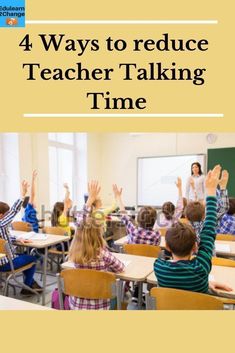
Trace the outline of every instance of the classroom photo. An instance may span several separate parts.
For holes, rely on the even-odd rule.
[[[235,133],[93,133],[53,132],[49,133],[0,133],[0,310],[62,310],[66,311],[79,310],[235,310]]]

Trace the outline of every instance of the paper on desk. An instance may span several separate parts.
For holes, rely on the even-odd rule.
[[[15,234],[13,235],[17,238],[15,239],[21,238],[25,240],[45,240],[47,239],[47,235],[42,233],[36,233],[32,231],[33,232],[24,232],[19,234]]]
[[[217,252],[221,252],[230,253],[230,246],[227,244],[220,244],[216,243],[215,246],[215,248]]]
[[[132,261],[122,260],[123,263],[126,268],[131,262]]]
[[[209,281],[215,281],[214,275],[211,275],[210,273],[209,277]]]

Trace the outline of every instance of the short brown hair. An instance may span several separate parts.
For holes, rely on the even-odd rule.
[[[175,205],[171,202],[165,202],[162,206],[162,211],[165,216],[167,220],[172,220],[175,210]]]
[[[137,217],[137,221],[140,227],[141,227],[148,230],[153,228],[154,225],[157,217],[157,212],[155,208],[148,206],[144,206],[146,207],[142,207],[139,212]]]
[[[10,210],[10,209],[9,205],[3,202],[0,202],[0,214],[4,214]]]
[[[196,235],[194,231],[190,225],[188,225],[180,223],[177,223],[167,230],[165,237],[166,241],[166,245],[168,246],[170,251],[175,255],[180,257],[184,257],[185,256],[190,255],[191,252],[196,241]]]
[[[187,206],[185,211],[185,215],[187,219],[191,222],[199,222],[203,220],[205,215],[205,206],[201,203],[197,201],[193,202],[190,202]]]
[[[230,215],[234,215],[235,213],[235,198],[229,198],[229,208],[227,213]]]

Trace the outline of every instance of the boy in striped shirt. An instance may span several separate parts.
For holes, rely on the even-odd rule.
[[[217,221],[216,207],[217,203],[216,196],[216,189],[219,182],[219,176],[222,168],[218,165],[211,171],[209,171],[205,180],[205,185],[207,194],[206,203],[206,216],[203,228],[200,234],[200,243],[197,250],[197,239],[194,231],[191,226],[179,223],[169,229],[166,234],[166,248],[172,253],[173,259],[172,261],[168,261],[161,259],[157,259],[154,264],[154,271],[160,287],[168,287],[185,290],[207,293],[209,288],[208,277],[211,270],[211,261],[216,234],[215,230]],[[197,253],[196,257],[192,258],[193,253]]]

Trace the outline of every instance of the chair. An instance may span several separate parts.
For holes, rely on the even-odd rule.
[[[64,246],[64,242],[62,242],[61,245],[62,250],[58,250],[57,248],[52,248],[48,250],[48,253],[52,255],[53,256],[57,257],[57,262],[56,260],[57,266],[57,271],[59,271],[60,264],[59,263],[61,257],[64,263],[65,262],[65,258],[68,254],[68,250],[66,251]],[[67,235],[66,230],[61,227],[47,227],[43,228],[43,233],[54,235],[62,236]],[[69,249],[69,241],[70,240],[66,241],[67,245],[67,249]]]
[[[156,287],[151,289],[150,294],[146,296],[146,309],[149,310],[202,310],[223,310],[223,302],[216,298],[207,294],[198,293],[194,292],[181,290],[170,288],[162,288]]]
[[[133,255],[137,255],[141,256],[152,257],[157,258],[161,252],[161,250],[160,246],[151,245],[145,244],[124,244],[123,247],[125,253]]]
[[[217,234],[216,236],[216,240],[231,241],[235,241],[235,235],[229,234]]]
[[[213,257],[212,260],[212,265],[220,266],[231,267],[235,267],[235,261],[231,259],[217,257]]]
[[[159,229],[161,236],[165,236],[168,228],[164,227],[165,228],[161,228]]]
[[[183,224],[190,224],[189,220],[186,218],[180,218],[178,221]]]
[[[12,226],[13,230],[20,231],[28,232],[32,231],[32,227],[30,223],[25,222],[21,221],[16,221],[12,223]]]
[[[14,266],[10,251],[8,242],[2,239],[0,239],[0,253],[5,254],[7,257],[10,264],[11,271],[1,272],[1,274],[5,274],[8,275],[5,281],[5,285],[4,290],[3,292],[5,296],[8,296],[8,289],[10,284],[10,280],[12,280],[13,279],[16,284],[21,287],[30,291],[38,296],[38,301],[40,297],[38,293],[34,290],[28,286],[23,283],[20,282],[17,278],[18,275],[23,273],[23,271],[28,269],[32,267],[35,263],[33,262],[21,267],[17,269],[14,269]]]
[[[66,269],[57,274],[58,280],[58,289],[59,293],[60,309],[64,309],[63,300],[63,294],[73,296],[80,298],[93,299],[110,299],[117,298],[117,309],[121,309],[121,287],[120,280],[116,280],[115,274],[111,273],[88,269]]]

